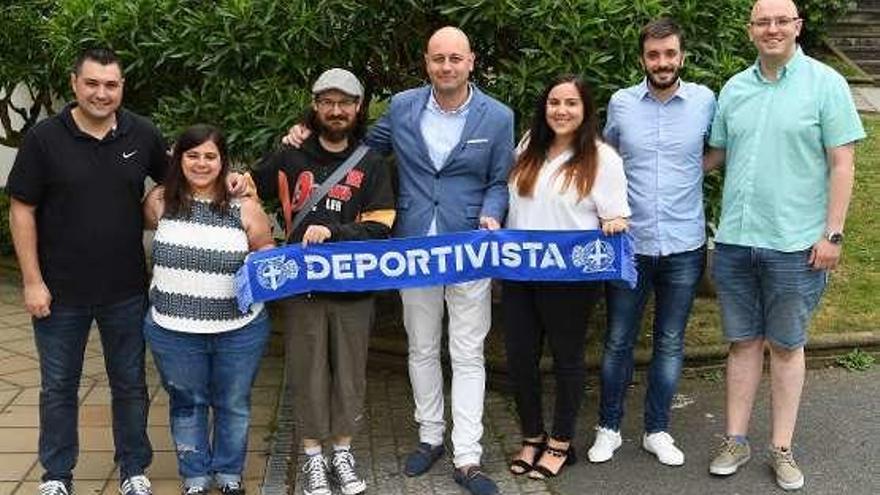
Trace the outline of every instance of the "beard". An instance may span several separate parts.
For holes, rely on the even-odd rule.
[[[674,67],[669,71],[661,71],[667,73],[671,73],[672,77],[670,77],[668,81],[660,81],[655,75],[656,72],[662,72],[657,70],[653,73],[647,70],[644,71],[646,77],[650,85],[656,89],[665,90],[675,85],[679,79],[680,67]]]
[[[354,127],[355,123],[353,118],[349,119],[343,118],[333,117],[325,119],[321,117],[318,118],[319,131],[322,137],[326,140],[334,143],[342,141],[349,137]],[[341,125],[336,124],[338,121]]]

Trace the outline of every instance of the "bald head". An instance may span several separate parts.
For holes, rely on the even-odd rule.
[[[790,17],[798,17],[798,12],[797,7],[792,0],[757,0],[753,6],[751,14],[752,19],[754,19],[765,16],[766,13],[773,12],[777,16],[779,12]]]
[[[424,56],[425,60],[427,73],[432,83],[434,93],[442,107],[447,104],[453,108],[464,101],[468,94],[468,79],[473,70],[475,57],[471,49],[467,35],[461,30],[455,27],[447,26],[436,31],[429,39]]]
[[[426,48],[426,53],[431,53],[433,47],[437,47],[438,45],[455,47],[459,51],[465,53],[470,53],[471,51],[469,39],[465,33],[459,28],[452,26],[446,26],[435,31],[429,39]]]
[[[765,76],[775,78],[779,69],[795,55],[797,49],[796,40],[800,33],[802,22],[798,17],[797,7],[792,0],[758,0],[753,7],[749,27],[749,36],[756,47],[761,61],[762,71],[766,70]]]

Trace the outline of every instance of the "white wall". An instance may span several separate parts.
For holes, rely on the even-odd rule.
[[[13,163],[17,150],[0,145],[0,187],[5,187],[8,175]]]
[[[12,166],[17,150],[15,149],[0,145],[0,187],[5,186],[9,172]],[[18,86],[13,94],[13,101],[17,106],[22,107],[29,106],[31,102],[28,92],[23,86]],[[14,127],[19,128],[23,125],[23,120],[19,116],[13,112],[10,116]],[[5,134],[2,128],[0,128],[0,136]],[[5,109],[0,109],[0,111],[5,111]],[[45,118],[44,114],[41,118]]]

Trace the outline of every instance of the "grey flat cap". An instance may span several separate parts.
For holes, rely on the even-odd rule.
[[[337,90],[360,99],[363,97],[363,88],[357,77],[352,73],[344,69],[338,68],[332,68],[322,73],[312,87],[312,93],[316,95],[325,91],[333,89]]]

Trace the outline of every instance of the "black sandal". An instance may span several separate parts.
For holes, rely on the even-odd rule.
[[[528,476],[533,479],[541,479],[552,478],[558,476],[566,466],[577,463],[577,459],[574,447],[570,444],[565,450],[552,447],[548,444],[544,449],[543,454],[565,459],[556,472],[550,471],[547,467],[540,465],[540,459],[537,460]]]
[[[516,458],[509,463],[509,471],[515,475],[522,475],[532,471],[535,463],[542,454],[547,445],[546,442],[546,434],[541,441],[522,440],[521,444],[523,448],[527,447],[531,447],[535,449],[534,454],[530,463],[521,458]]]

